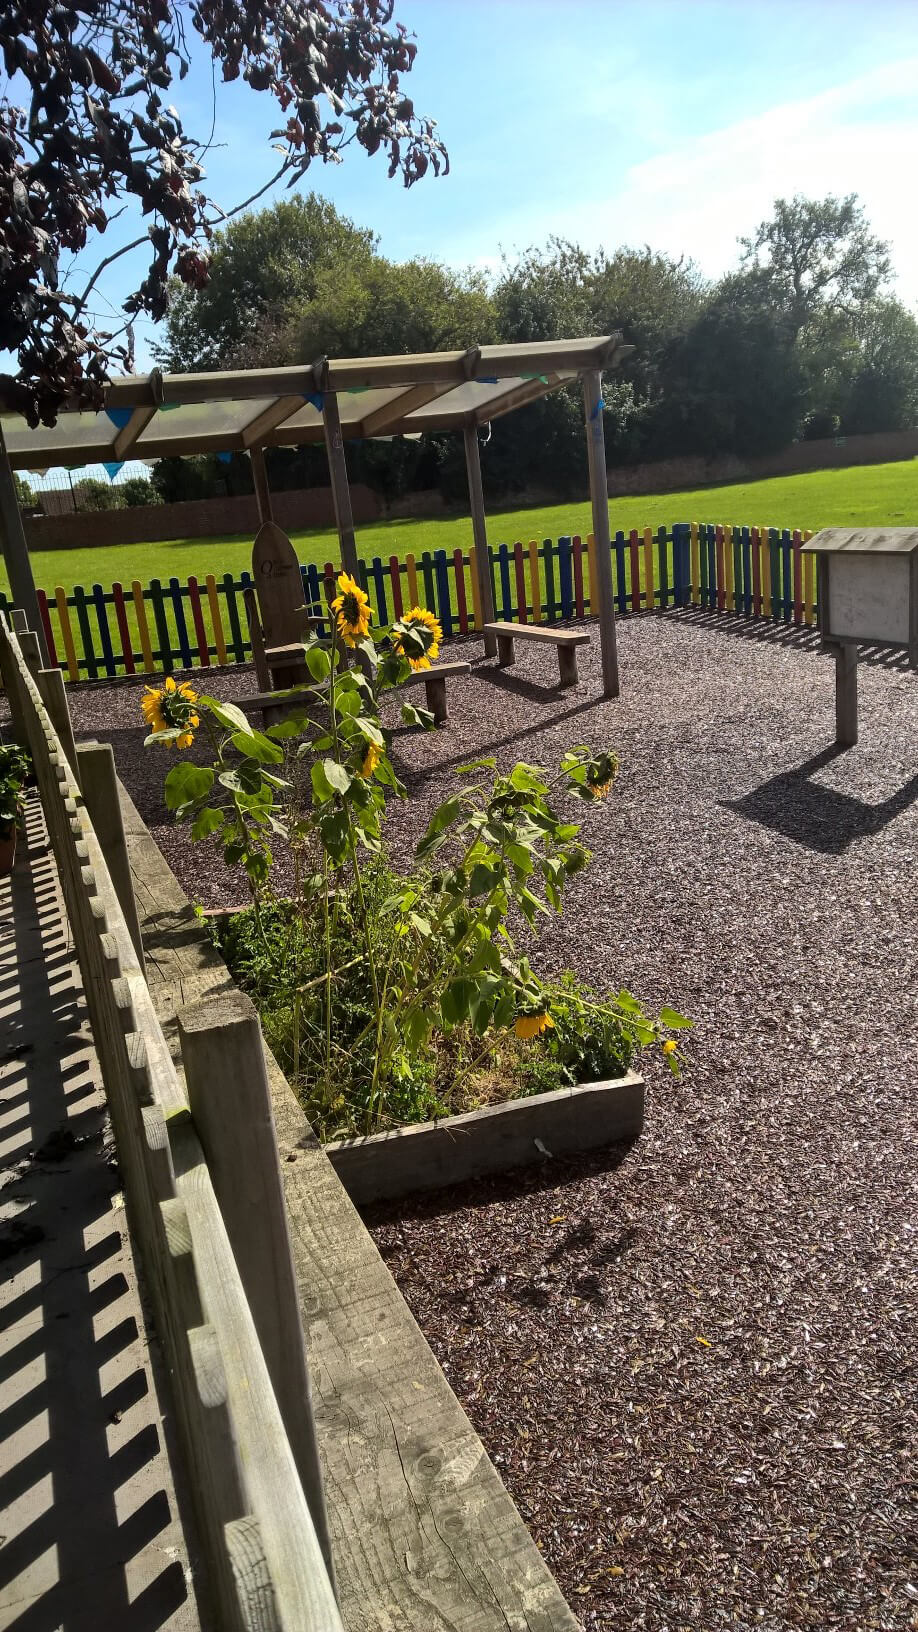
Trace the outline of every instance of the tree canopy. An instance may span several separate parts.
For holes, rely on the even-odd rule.
[[[206,140],[187,131],[170,98],[189,70],[187,20],[227,82],[239,78],[277,102],[280,122],[271,139],[281,158],[255,197],[282,178],[297,183],[315,160],[334,161],[354,141],[370,155],[384,151],[390,177],[400,173],[407,186],[449,165],[432,121],[418,116],[401,83],[413,64],[416,46],[401,23],[393,23],[394,0],[203,0],[187,8],[162,0],[7,0],[1,46],[10,86],[0,99],[0,349],[18,354],[18,374],[0,377],[4,399],[33,423],[53,423],[62,401],[76,394],[86,406],[99,406],[110,365],[131,366],[131,317],[142,312],[157,320],[165,316],[171,274],[191,289],[203,289],[208,279],[210,239],[227,213],[204,192]],[[149,245],[147,273],[125,303],[125,323],[115,333],[98,330],[87,303],[101,271],[122,253]],[[139,236],[112,246],[81,288],[72,288],[62,264],[106,233],[125,210],[145,223]]]

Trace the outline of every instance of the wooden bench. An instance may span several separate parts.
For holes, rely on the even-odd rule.
[[[448,718],[446,694],[446,679],[453,675],[470,673],[470,663],[461,661],[436,664],[428,670],[416,671],[401,685],[405,687],[423,683],[425,687],[427,707],[433,715],[436,724],[443,724]]]
[[[435,665],[430,669],[413,673],[398,689],[423,683],[425,687],[426,701],[437,725],[445,723],[448,718],[446,682],[450,676],[470,673],[470,663],[459,661]],[[268,690],[238,700],[238,707],[260,710],[266,725],[273,723],[300,705],[300,698]],[[309,693],[304,691],[302,702],[314,699],[316,686]]]
[[[567,630],[561,631],[533,625],[525,625],[509,622],[492,622],[483,625],[483,633],[496,636],[498,644],[498,662],[501,667],[512,665],[515,661],[514,641],[518,639],[550,644],[557,648],[561,686],[575,685],[578,680],[577,647],[590,643],[590,634]]]

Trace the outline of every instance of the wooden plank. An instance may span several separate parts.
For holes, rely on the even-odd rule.
[[[577,1632],[577,1624],[322,1149],[318,1147],[294,1095],[270,1055],[266,1054],[300,1297],[304,1312],[342,1615],[348,1628],[421,1627],[427,1632],[507,1632],[508,1625],[529,1632]],[[121,793],[154,999],[176,1049],[174,1014],[180,1003],[230,989],[230,976],[129,799]]]
[[[76,652],[66,593],[62,586],[57,586],[54,593],[62,639],[64,646],[69,680],[76,681],[79,677],[79,669]]]
[[[620,1079],[571,1087],[362,1138],[326,1145],[326,1154],[353,1201],[359,1205],[450,1185],[488,1174],[545,1161],[541,1145],[557,1156],[632,1140],[642,1132],[644,1112],[644,1085],[642,1077],[632,1072]]]
[[[132,640],[127,615],[123,587],[120,582],[115,581],[112,586],[112,593],[125,673],[131,676],[135,671],[135,665]]]
[[[228,662],[226,643],[215,576],[207,573],[205,581],[208,600],[211,616],[218,665],[225,666]]]
[[[697,522],[691,522],[690,527],[690,571],[691,601],[693,605],[698,605],[701,598],[699,531]]]
[[[133,580],[132,585],[132,596],[138,628],[144,671],[149,674],[155,671],[150,634],[143,588],[139,581]]]
[[[183,1007],[177,1018],[189,1103],[279,1408],[328,1571],[332,1568],[327,1518],[312,1408],[312,1401],[261,1032],[254,1005],[240,992],[229,992],[219,997]]]
[[[279,397],[267,408],[259,413],[242,428],[241,438],[243,447],[249,449],[263,442],[267,435],[282,426],[284,421],[298,413],[303,406],[304,396],[296,394],[288,394]],[[261,519],[271,519],[270,512]]]
[[[511,621],[498,621],[484,626],[496,636],[505,636],[524,640],[548,643],[553,645],[574,647],[589,644],[591,640],[590,633],[568,630],[561,630],[528,624],[524,625]]]
[[[514,546],[513,553],[517,616],[522,624],[528,624],[528,605],[522,541],[517,540]]]
[[[118,462],[126,461],[129,451],[156,415],[157,407],[154,402],[136,407],[133,411],[129,420],[117,433],[109,457]]]

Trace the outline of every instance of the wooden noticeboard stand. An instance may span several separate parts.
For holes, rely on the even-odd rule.
[[[836,742],[845,747],[858,741],[857,672],[859,644],[906,651],[911,665],[918,668],[918,528],[859,529],[824,528],[804,545],[804,553],[814,553],[818,562],[818,592],[819,626],[824,644],[836,653]]]

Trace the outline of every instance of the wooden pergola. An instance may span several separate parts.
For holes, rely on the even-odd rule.
[[[153,373],[114,380],[107,386],[103,411],[87,412],[65,405],[53,427],[30,428],[23,418],[0,411],[0,526],[13,599],[42,639],[33,578],[12,471],[219,452],[249,452],[261,521],[273,520],[263,449],[325,442],[343,564],[351,573],[357,570],[357,551],[345,456],[346,441],[444,431],[463,432],[483,621],[495,620],[477,432],[481,426],[578,379],[582,383],[598,582],[593,588],[600,628],[604,694],[615,698],[619,689],[601,389],[602,371],[614,368],[632,349],[615,334],[581,339],[473,347],[466,350],[357,359],[320,359],[314,365],[190,374]],[[493,637],[486,637],[486,649],[497,647]]]

